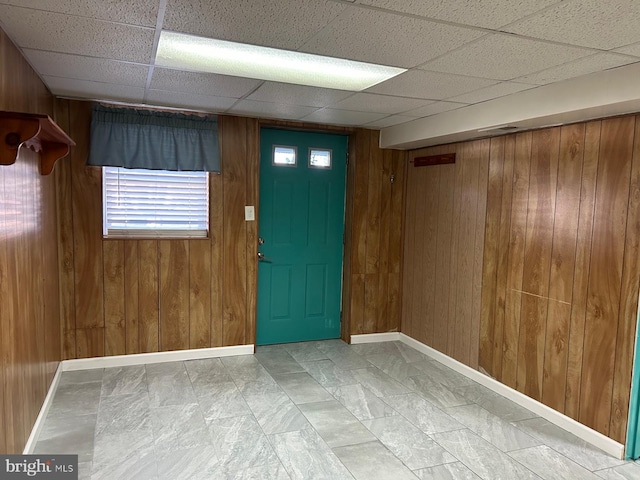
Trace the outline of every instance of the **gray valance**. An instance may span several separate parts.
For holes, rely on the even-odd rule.
[[[97,166],[114,166],[137,169],[180,171],[199,171],[220,172],[220,160],[217,122],[215,118],[155,111],[105,107],[100,105],[94,105],[92,114],[90,151],[87,164]]]

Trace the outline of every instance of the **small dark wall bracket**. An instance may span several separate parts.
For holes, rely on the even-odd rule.
[[[414,167],[420,167],[440,165],[449,164],[454,164],[456,159],[456,153],[447,153],[449,154],[444,154],[427,156],[417,157],[412,160]]]

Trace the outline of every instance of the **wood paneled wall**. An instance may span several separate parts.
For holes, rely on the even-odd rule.
[[[257,223],[244,221],[244,205],[257,205],[259,124],[257,120],[232,117],[219,117],[219,125],[223,175],[210,174],[210,238],[185,240],[130,240],[102,239],[102,209],[101,168],[85,166],[88,151],[91,104],[87,102],[58,101],[56,109],[59,117],[67,119],[68,130],[78,144],[69,163],[58,169],[61,291],[64,357],[75,358],[140,353],[252,343],[255,335],[255,308]]]
[[[403,327],[404,332],[620,442],[625,442],[637,314],[640,270],[640,117],[626,116],[429,149],[419,154],[455,151],[459,155],[455,166],[408,168],[406,210]]]
[[[222,175],[210,175],[210,238],[185,240],[124,240],[102,239],[101,169],[85,165],[88,149],[91,103],[65,101],[56,102],[56,111],[60,121],[77,143],[70,161],[55,170],[58,177],[59,245],[63,350],[65,358],[74,358],[247,344],[255,343],[257,267],[256,262],[258,223],[244,221],[244,205],[254,205],[259,208],[259,131],[261,123],[257,119],[219,116],[219,127],[222,162]],[[351,333],[397,330],[399,324],[400,242],[402,201],[402,152],[384,152],[377,147],[377,132],[358,130],[352,133],[352,150],[357,158],[350,164],[357,176],[364,175],[366,182],[357,184],[353,211],[347,214],[354,218],[354,248],[347,247],[346,264],[360,281],[358,302],[345,301],[346,308],[356,305],[355,323],[349,324],[349,311],[345,312],[343,339]],[[319,128],[290,122],[268,122],[284,128]],[[326,130],[348,134],[352,132],[344,128],[331,127]],[[389,174],[397,170],[393,189]],[[365,273],[370,281],[365,298]],[[365,265],[365,248],[369,261]]]
[[[10,166],[0,166],[0,452],[20,453],[25,445],[61,357],[60,346],[55,196],[54,175],[40,176],[38,168],[39,156],[29,150],[21,149],[17,162]],[[0,29],[0,110],[46,114],[53,115],[53,98],[43,84],[5,34]]]
[[[489,164],[489,139],[419,150],[410,152],[407,170],[407,191],[405,203],[404,259],[402,309],[402,332],[474,368],[478,366],[482,277],[482,254],[484,246],[485,215]],[[415,157],[456,152],[456,164],[415,167],[412,162]]]
[[[351,136],[348,173],[346,222],[348,227],[345,254],[345,289],[343,305],[343,324],[350,334],[362,334],[399,331],[401,308],[402,226],[403,217],[402,208],[404,188],[404,166],[407,156],[406,152],[394,150],[383,150],[379,148],[379,132],[359,129]]]
[[[620,442],[625,442],[636,325],[640,270],[640,119],[627,116],[492,139],[485,257],[480,364],[491,376]]]

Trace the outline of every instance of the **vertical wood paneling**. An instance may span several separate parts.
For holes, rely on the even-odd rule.
[[[424,182],[425,188],[421,197],[421,205],[424,209],[423,226],[419,241],[423,250],[422,270],[422,281],[419,298],[421,302],[420,310],[423,314],[420,324],[421,337],[425,343],[432,344],[435,330],[435,286],[437,281],[436,274],[436,258],[438,231],[438,224],[437,220],[439,204],[438,198],[440,179],[440,167],[423,171],[429,174]]]
[[[160,347],[159,338],[159,274],[158,269],[159,265],[158,258],[159,253],[157,240],[140,240],[138,245],[139,259],[139,298],[138,302],[139,310],[139,353],[158,352]]]
[[[470,341],[470,354],[469,365],[476,370],[479,366],[482,299],[482,287],[483,255],[485,239],[485,225],[487,201],[490,147],[490,140],[478,141],[478,156],[477,160],[479,168],[475,193],[475,199],[477,208],[475,222],[473,262],[472,299]]]
[[[447,149],[457,153],[450,186],[444,187],[441,169],[437,208],[432,201],[421,204],[417,199],[425,196],[435,167],[408,168],[405,211],[402,331],[419,340],[427,336],[427,344],[493,376],[500,381],[597,430],[623,444],[625,440],[640,282],[640,127],[637,117],[629,116],[491,138],[486,165],[478,140],[410,152],[410,157],[442,153]],[[429,234],[436,236],[436,283],[422,281],[431,264],[421,248],[430,244]],[[432,315],[416,297],[428,297],[430,287],[437,293],[434,338],[421,332],[429,331]],[[425,225],[433,207],[438,209],[435,232]],[[442,242],[444,219],[448,219],[452,237]],[[444,211],[444,192],[451,196],[450,211]],[[448,265],[442,259],[446,244],[450,252]],[[446,294],[448,311],[437,300]]]
[[[160,240],[158,244],[159,253],[160,307],[160,351],[166,351],[184,349],[189,348],[189,324],[190,304],[189,269],[184,267],[189,264],[189,240]]]
[[[103,243],[104,303],[105,339],[105,355],[122,355],[126,353],[125,323],[125,297],[124,264],[124,242],[120,240],[114,240]]]
[[[436,320],[434,327],[433,342],[433,347],[441,351],[447,351],[448,331],[447,323],[443,320],[449,318],[449,295],[451,272],[451,263],[452,221],[454,193],[455,165],[443,165],[435,168],[440,168],[440,176],[438,196],[437,242],[436,249],[434,316]]]
[[[349,160],[355,162],[356,168],[354,181],[353,204],[352,241],[351,274],[364,274],[367,270],[367,253],[368,199],[369,171],[370,131],[366,130],[358,130],[352,137],[355,144],[356,157]],[[356,331],[362,331],[363,325],[356,326]]]
[[[628,215],[626,228],[622,283],[617,338],[616,343],[610,427],[609,435],[613,438],[624,439],[626,434],[629,404],[629,392],[633,368],[634,342],[637,334],[636,327],[637,323],[638,297],[637,293],[640,289],[640,231],[640,119],[635,116],[635,132],[629,196]]]
[[[525,241],[529,184],[529,178],[532,138],[531,133],[516,134],[513,177],[508,268],[505,303],[505,318],[503,330],[502,382],[513,388],[516,387],[518,352],[518,344],[520,324],[520,315],[522,303],[522,281],[524,265]]]
[[[129,240],[124,242],[124,289],[125,317],[126,345],[126,353],[131,354],[140,353],[139,326],[139,258],[138,241],[134,240]]]
[[[456,152],[457,156],[455,164],[408,168],[406,181],[405,244],[403,278],[403,290],[402,331],[413,337],[468,364],[473,363],[477,366],[480,323],[482,276],[482,251],[484,247],[484,230],[489,162],[489,140],[437,147],[411,152],[410,157]],[[480,260],[474,257],[480,251]],[[477,319],[472,318],[475,311],[478,315]]]
[[[479,366],[493,375],[493,340],[495,336],[495,322],[497,315],[497,281],[499,237],[500,231],[500,222],[495,222],[501,215],[505,141],[506,136],[491,139],[487,195],[487,206],[485,234],[485,246],[483,254],[482,305],[481,316],[481,327],[479,347]]]
[[[223,206],[223,179],[222,175],[211,174],[210,177],[210,219],[211,261],[211,309],[210,330],[211,334],[210,347],[217,347],[222,346],[223,338],[223,278],[222,274],[223,268],[223,241],[224,237]]]
[[[358,334],[362,333],[362,326],[364,321],[365,309],[365,274],[357,274],[351,276],[351,288],[350,309],[350,313],[352,329],[351,334]]]
[[[463,174],[461,197],[461,208],[460,223],[458,231],[458,247],[459,251],[457,269],[457,307],[455,320],[456,324],[454,358],[468,365],[470,365],[472,325],[474,321],[472,317],[475,237],[478,191],[478,178],[480,166],[480,158],[479,154],[482,142],[470,142],[463,145],[464,153]],[[482,188],[486,191],[486,185]]]
[[[410,308],[414,313],[411,319],[411,326],[412,336],[422,342],[426,343],[426,322],[424,322],[423,299],[426,271],[422,266],[426,264],[425,260],[426,254],[424,246],[426,223],[426,218],[429,208],[425,206],[424,197],[425,190],[416,194],[416,199],[415,216],[412,220],[415,224],[413,244],[414,246],[413,257],[416,263],[416,268],[413,269],[412,286],[413,290],[412,301]],[[425,170],[421,170],[415,173],[420,180],[420,184],[424,184],[428,177]]]
[[[588,282],[591,258],[591,249],[598,159],[601,131],[601,121],[586,123],[585,132],[585,141],[583,167],[581,183],[581,193],[573,286],[572,305],[567,366],[567,384],[565,396],[565,414],[577,420],[579,416],[580,395],[582,376],[583,352]]]
[[[93,328],[80,328],[76,330],[77,347],[77,358],[83,358],[98,357],[106,355],[104,347],[105,342],[104,329],[103,327],[95,327]]]
[[[417,198],[417,180],[413,166],[409,164],[406,169],[407,175],[407,188],[405,200],[405,220],[403,236],[403,250],[411,254],[405,257],[403,272],[403,287],[401,331],[410,336],[414,337],[413,328],[413,316],[414,310],[412,306],[413,299],[416,293],[414,287],[414,272],[417,262],[417,256],[419,253],[415,246],[415,238]],[[409,257],[413,261],[408,261]]]
[[[505,141],[502,195],[502,205],[499,220],[500,228],[497,266],[496,297],[496,313],[493,342],[493,361],[491,373],[495,378],[502,379],[502,374],[505,315],[508,291],[507,287],[509,267],[509,252],[511,224],[511,215],[513,180],[513,173],[515,158],[515,136],[508,136]],[[486,221],[499,221],[494,218]]]
[[[245,339],[246,343],[255,343],[256,332],[257,286],[258,276],[257,251],[259,226],[257,216],[254,222],[247,222],[246,253],[247,262],[246,267],[247,282],[246,301],[247,329]],[[259,201],[260,131],[258,119],[249,119],[247,123],[246,140],[247,147],[246,156],[247,174],[246,195],[246,204],[255,206],[255,212],[259,212]]]
[[[382,253],[380,249],[380,230],[382,194],[383,152],[377,147],[379,138],[379,132],[367,131],[365,135],[369,143],[367,150],[369,153],[367,159],[368,167],[367,172],[368,178],[366,210],[365,253],[365,311],[362,329],[363,333],[375,333],[377,325],[377,319],[380,312],[379,281],[380,263]]]
[[[382,151],[382,167],[380,180],[381,186],[380,217],[380,224],[379,228],[380,236],[379,244],[380,258],[378,281],[378,297],[380,301],[379,309],[376,316],[376,323],[375,332],[385,332],[391,329],[390,323],[389,306],[389,278],[390,250],[389,252],[390,240],[391,210],[391,198],[392,184],[390,179],[393,166],[393,154],[391,150]]]
[[[223,201],[223,282],[223,346],[245,344],[246,326],[246,244],[246,226],[244,220],[244,212],[247,175],[246,157],[246,139],[247,119],[232,117],[222,117],[220,124],[223,135],[221,143],[221,152],[223,159],[224,178]]]
[[[394,273],[400,273],[402,265],[402,253],[403,241],[402,234],[404,202],[405,171],[407,166],[407,158],[405,152],[397,151],[392,151],[391,175],[393,175],[393,183],[391,183],[391,193],[389,215],[389,242],[388,246],[389,256],[389,272]],[[400,323],[395,323],[398,328]]]
[[[381,302],[379,295],[379,284],[378,286],[379,275],[377,274],[364,274],[364,307],[363,330],[364,334],[376,332],[376,320],[379,313]]]
[[[634,117],[623,117],[601,121],[602,125],[591,256],[584,343],[584,358],[588,358],[590,362],[583,362],[579,420],[606,435],[609,433],[616,340],[617,329],[610,325],[618,319],[620,302],[622,273],[630,182],[630,171],[633,148]]]
[[[366,269],[364,273],[371,274],[375,274],[379,273],[381,252],[380,249],[380,231],[382,184],[381,180],[383,172],[383,152],[378,148],[379,136],[379,132],[375,131],[369,131],[368,134],[370,144],[369,148],[368,165],[367,211],[366,220],[366,252],[365,261]],[[366,331],[373,331],[376,325],[365,327]],[[370,321],[365,318],[365,322]]]
[[[517,376],[516,386],[521,391],[535,399],[541,400],[546,327],[548,308],[548,295],[555,209],[559,145],[559,129],[547,129],[534,132],[532,136],[528,200],[522,287],[523,292],[519,336]]]
[[[346,309],[343,313],[343,319],[348,325],[350,335],[356,334],[396,331],[400,328],[400,274],[402,259],[402,212],[404,189],[405,152],[387,151],[379,149],[379,132],[361,129],[356,129],[349,139],[349,158],[346,205],[345,260],[343,296]]]
[[[585,127],[583,123],[560,128],[560,157],[558,165],[555,218],[549,287],[549,307],[547,320],[542,398],[543,403],[559,411],[564,411],[566,384],[570,319],[577,236],[584,144]]]
[[[76,358],[75,291],[74,251],[73,230],[72,201],[71,187],[72,183],[72,159],[75,154],[75,149],[72,149],[68,159],[57,164],[54,171],[56,188],[56,196],[59,285],[60,313],[60,321],[62,340],[62,359]],[[69,132],[69,102],[63,101],[56,101],[56,110],[55,115],[56,121],[64,131]]]
[[[74,264],[76,328],[81,329],[104,327],[102,233],[102,206],[101,193],[102,185],[101,168],[85,166],[88,151],[88,142],[77,142],[72,159],[72,210],[74,226],[82,224],[82,228],[74,228]],[[70,132],[72,138],[88,138],[89,132],[90,104],[83,102],[72,102],[70,113]],[[88,356],[99,356],[98,351],[94,352],[86,350]],[[96,344],[90,341],[83,346],[88,348]]]
[[[451,271],[449,291],[449,303],[448,307],[449,315],[447,323],[447,347],[444,353],[455,358],[456,348],[456,330],[457,324],[456,317],[458,312],[457,307],[458,284],[462,280],[458,278],[459,256],[459,238],[461,211],[462,174],[463,170],[462,166],[465,160],[464,155],[465,151],[456,145],[457,151],[457,160],[455,164],[454,177],[455,181],[454,186],[453,219],[457,219],[453,223],[451,237],[451,258],[450,265]],[[407,262],[411,261],[411,256],[404,255]]]
[[[38,172],[39,155],[22,148],[14,165],[0,167],[0,241],[0,385],[0,451],[4,453],[18,453],[22,450],[42,404],[45,394],[61,356],[60,305],[58,294],[58,256],[56,218],[56,196],[54,175],[43,177]],[[0,32],[0,110],[47,114],[53,116],[53,98],[44,85],[1,29]]]
[[[210,346],[211,332],[211,262],[211,247],[209,239],[189,242],[189,348],[206,348]]]

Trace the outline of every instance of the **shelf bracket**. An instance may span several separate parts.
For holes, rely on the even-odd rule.
[[[45,176],[52,172],[56,161],[68,155],[71,146],[75,146],[75,142],[47,115],[21,113],[0,111],[0,165],[12,165],[17,159],[20,148],[24,146],[40,154],[40,173]]]

